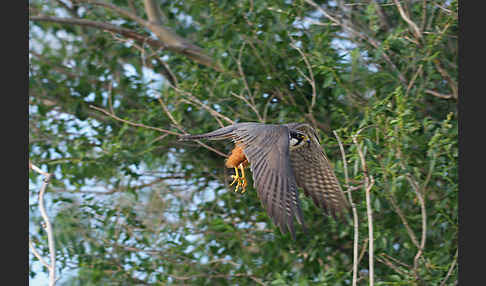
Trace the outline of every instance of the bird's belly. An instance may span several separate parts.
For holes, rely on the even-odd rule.
[[[232,150],[231,154],[228,158],[225,163],[225,166],[229,168],[233,168],[237,167],[241,164],[246,167],[248,165],[248,161],[244,153],[242,148],[240,146],[236,145],[234,149]]]

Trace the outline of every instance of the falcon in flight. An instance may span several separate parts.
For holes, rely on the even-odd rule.
[[[342,217],[349,210],[349,205],[331,166],[321,146],[315,130],[310,125],[303,123],[291,123],[282,125],[247,122],[230,125],[205,134],[181,136],[180,140],[194,140],[203,139],[216,140],[229,139],[234,142],[235,146],[225,163],[227,168],[234,168],[235,172],[231,185],[235,185],[236,193],[240,187],[244,193],[247,185],[244,169],[249,165],[253,175],[254,187],[257,191],[260,200],[267,213],[283,234],[289,231],[295,240],[294,218],[305,228],[298,196],[298,188],[303,189],[305,195],[312,198],[316,206],[322,208],[326,213],[336,217]]]

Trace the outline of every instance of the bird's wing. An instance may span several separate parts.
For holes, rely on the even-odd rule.
[[[324,209],[327,214],[331,214],[335,217],[343,217],[350,207],[347,201],[330,163],[317,139],[311,136],[310,143],[306,143],[299,148],[290,151],[290,156],[291,164],[295,174],[297,185],[303,189],[305,194],[313,199],[315,205]]]
[[[293,222],[294,216],[300,224],[304,226],[296,182],[289,156],[289,131],[288,127],[280,125],[255,125],[240,126],[233,131],[233,140],[242,144],[245,155],[249,161],[253,175],[254,185],[262,204],[273,221],[280,229],[282,233],[287,233],[286,226],[295,240],[295,232]]]
[[[207,133],[201,134],[193,134],[183,135],[179,136],[179,140],[183,141],[190,140],[206,139],[211,140],[218,140],[229,139],[234,138],[237,130],[241,128],[242,129],[248,128],[252,126],[259,126],[263,125],[262,123],[246,122],[244,123],[237,123],[223,127],[213,131]]]

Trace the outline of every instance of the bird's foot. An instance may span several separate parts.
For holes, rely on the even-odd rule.
[[[234,179],[230,186],[234,185],[236,182],[235,190],[233,191],[238,192],[238,191],[241,186],[242,191],[240,192],[244,193],[246,190],[247,183],[245,175],[243,168],[244,167],[240,164],[239,166],[241,171],[241,177],[236,166],[235,169],[235,175],[233,175],[230,177]]]

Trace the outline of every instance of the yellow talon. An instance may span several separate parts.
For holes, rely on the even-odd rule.
[[[246,180],[243,164],[241,164],[239,165],[241,172],[242,175],[241,179],[242,183],[241,185],[242,189],[242,193],[246,192],[247,181]]]
[[[233,182],[229,185],[232,186],[235,182],[239,181],[240,176],[239,178],[238,168],[237,167],[233,168],[235,169],[235,175],[232,175],[231,178],[234,178]]]
[[[232,183],[229,185],[231,186],[237,183],[234,191],[237,192],[238,192],[239,187],[242,187],[242,193],[245,193],[247,184],[244,171],[244,168],[242,164],[241,164],[237,167],[234,167],[235,171],[235,175],[233,175],[230,177],[234,179]],[[238,171],[238,167],[239,167],[241,171],[241,177]]]

